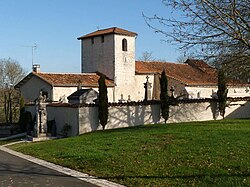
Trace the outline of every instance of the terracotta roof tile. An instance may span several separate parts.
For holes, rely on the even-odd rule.
[[[77,39],[79,40],[87,38],[101,35],[114,34],[124,35],[131,36],[135,36],[138,34],[127,30],[115,27],[113,27],[111,28],[99,30],[96,31],[80,37]]]
[[[156,73],[161,73],[164,69],[167,75],[167,76],[175,79],[187,85],[217,85],[217,73],[215,69],[209,66],[210,67],[210,71],[208,72],[199,70],[198,68],[195,68],[185,63],[185,64],[172,63],[162,62],[150,62],[136,61],[136,72],[137,74]]]
[[[17,88],[24,84],[33,76],[36,76],[48,83],[54,86],[78,86],[80,80],[82,86],[89,87],[98,87],[98,81],[100,76],[96,73],[83,73],[79,74],[63,73],[35,73],[33,72],[28,75],[14,87],[18,87]],[[107,79],[106,80],[106,85],[109,87],[115,86],[113,80]]]
[[[60,73],[34,73],[38,76],[53,85],[78,85],[79,81],[81,81],[82,86],[98,86],[99,75],[95,73],[84,73],[80,74]],[[113,86],[113,81],[111,80],[106,79],[106,82],[107,86]]]

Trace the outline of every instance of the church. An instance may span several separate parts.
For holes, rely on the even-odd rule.
[[[33,65],[33,71],[29,74],[14,87],[19,89],[26,102],[33,102],[42,90],[48,101],[53,102],[69,102],[69,98],[72,98],[72,93],[77,98],[77,93],[89,93],[94,94],[93,89],[98,95],[98,80],[101,74],[106,75],[106,83],[108,91],[108,98],[109,102],[120,102],[150,100],[159,100],[160,88],[159,79],[162,71],[165,70],[169,84],[169,95],[180,96],[184,98],[211,98],[217,92],[217,73],[216,69],[210,66],[201,60],[189,59],[184,63],[150,62],[136,61],[135,56],[135,49],[137,33],[115,27],[95,31],[77,38],[81,43],[81,73],[46,73],[41,71],[40,65]],[[231,82],[227,85],[229,90],[228,97],[241,97],[250,96],[250,91],[249,84],[242,84]],[[147,94],[145,97],[145,89],[147,89]],[[78,90],[85,90],[81,92]]]

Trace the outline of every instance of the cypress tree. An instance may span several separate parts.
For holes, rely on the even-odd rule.
[[[220,114],[223,118],[224,120],[225,111],[227,100],[227,96],[228,90],[226,85],[226,81],[225,77],[224,70],[220,69],[218,71],[218,89],[217,93],[218,97],[218,102],[219,106],[218,106]]]
[[[162,116],[165,120],[165,125],[169,117],[169,104],[168,87],[168,81],[166,76],[165,71],[162,71],[161,77],[160,80],[161,93],[160,94],[161,106],[161,110]]]
[[[20,109],[19,118],[19,127],[21,132],[26,132],[27,128],[26,129],[25,118],[25,104],[24,99],[22,96],[20,99],[19,105]]]
[[[107,87],[105,83],[105,75],[100,75],[100,77],[98,81],[99,85],[99,108],[98,115],[100,123],[102,126],[103,130],[104,130],[108,120],[108,100],[107,91]]]

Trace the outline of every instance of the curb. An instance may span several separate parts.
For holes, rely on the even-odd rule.
[[[24,141],[19,141],[21,142],[16,142],[0,146],[0,150],[16,156],[34,163],[45,167],[59,172],[76,178],[83,181],[102,187],[124,187],[126,186],[122,185],[103,179],[100,179],[96,177],[74,170],[61,166],[42,160],[19,152],[14,151],[10,149],[6,148],[6,146],[18,143],[22,143]]]

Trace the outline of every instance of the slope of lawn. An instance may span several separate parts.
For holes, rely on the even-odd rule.
[[[21,138],[15,138],[17,139],[5,140],[0,140],[0,146],[11,143],[16,142],[21,140]],[[23,137],[22,136],[22,138],[23,138]]]
[[[102,178],[130,186],[250,186],[250,120],[224,120],[222,121],[197,122],[189,123],[150,125],[129,128],[99,131],[82,135],[77,137],[37,143],[28,143],[11,146],[12,149],[52,162]]]

